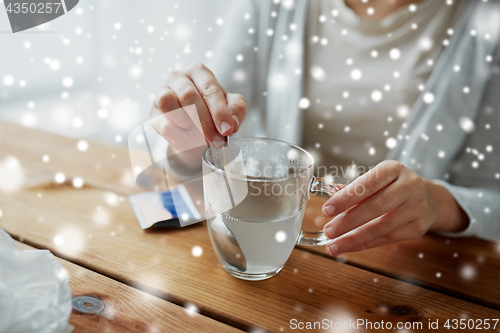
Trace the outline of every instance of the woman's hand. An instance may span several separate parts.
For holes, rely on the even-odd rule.
[[[219,147],[224,141],[223,137],[237,132],[240,124],[245,118],[247,107],[246,102],[242,95],[228,93],[218,82],[211,71],[202,64],[198,63],[190,66],[183,71],[173,72],[169,74],[164,85],[157,90],[154,104],[150,112],[151,122],[156,131],[166,139],[175,153],[185,152],[200,145],[192,143],[206,140],[209,144]],[[180,109],[191,105],[196,105],[197,116]],[[199,155],[192,160],[199,164]],[[185,161],[189,161],[190,156],[188,154]]]
[[[390,160],[381,162],[377,166],[355,180],[343,189],[334,194],[322,207],[326,217],[336,217],[324,226],[325,235],[329,238],[334,240],[327,248],[328,255],[335,256],[343,253],[363,250],[395,242],[418,238],[430,230],[437,231],[456,231],[465,229],[468,224],[468,217],[451,195],[445,188],[423,179],[399,162]]]

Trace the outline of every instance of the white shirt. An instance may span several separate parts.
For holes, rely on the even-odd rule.
[[[307,50],[304,71],[304,95],[310,100],[310,106],[304,112],[303,147],[314,155],[317,164],[329,168],[319,171],[342,177],[345,168],[353,163],[365,170],[383,160],[389,148],[395,147],[397,133],[424,86],[448,38],[452,35],[458,6],[449,6],[442,0],[425,0],[409,6],[402,7],[380,20],[356,15],[342,0],[320,0],[319,4],[310,6],[308,29],[306,33]]]

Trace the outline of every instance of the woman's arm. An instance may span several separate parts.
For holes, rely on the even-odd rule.
[[[249,27],[256,27],[258,17],[254,0],[237,1],[228,9],[220,27],[216,25],[213,33],[218,36],[212,49],[206,50],[207,66],[201,63],[194,64],[183,70],[170,73],[164,85],[158,89],[150,114],[152,128],[167,140],[160,140],[155,149],[159,155],[166,155],[164,168],[171,177],[184,181],[199,177],[201,170],[201,153],[206,147],[205,141],[216,146],[224,141],[223,136],[231,135],[239,131],[245,117],[247,108],[245,97],[250,95],[253,59],[256,52],[252,49],[256,43],[254,34],[248,34]],[[193,103],[196,107],[195,112],[197,116],[186,111]]]
[[[430,204],[429,208],[435,212],[435,219],[429,229],[429,231],[448,232],[456,232],[465,230],[470,223],[469,218],[465,212],[446,188],[429,180],[424,180],[424,183],[428,191]]]

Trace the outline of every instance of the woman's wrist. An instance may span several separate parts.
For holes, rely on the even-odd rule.
[[[469,224],[469,218],[465,212],[446,188],[440,185],[436,184],[429,180],[423,180],[429,192],[429,215],[431,219],[431,226],[429,231],[450,232],[457,232],[465,230]]]

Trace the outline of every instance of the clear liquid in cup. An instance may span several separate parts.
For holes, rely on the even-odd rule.
[[[242,272],[238,270],[223,258],[230,257],[234,254],[227,255],[221,252],[228,249],[217,247],[216,242],[212,242],[216,253],[223,267],[232,274],[245,279],[254,279],[259,280],[263,278],[270,277],[279,272],[286,262],[292,251],[296,243],[301,231],[301,226],[305,209],[301,210],[295,214],[280,219],[268,221],[252,221],[251,217],[255,215],[255,212],[250,210],[247,213],[249,220],[244,219],[244,212],[239,211],[238,218],[213,211],[211,207],[206,207],[210,212],[212,217],[207,220],[209,232],[212,232],[211,224],[217,219],[221,219],[233,234],[237,241],[246,261],[246,270]]]
[[[312,158],[307,152],[283,142],[265,139],[244,138],[232,140],[229,148],[229,161],[228,169],[224,164],[222,150],[207,149],[204,155],[203,172],[204,197],[208,228],[214,249],[224,269],[232,275],[246,280],[260,280],[271,277],[281,270],[291,253],[301,233],[301,226],[312,180]],[[244,264],[240,263],[241,253],[244,257]]]

